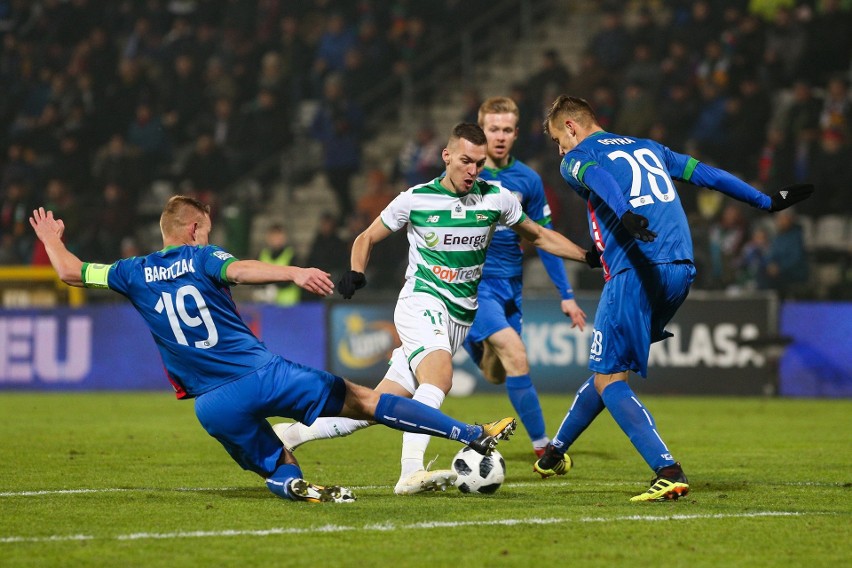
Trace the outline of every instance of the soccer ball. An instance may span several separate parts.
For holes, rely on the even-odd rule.
[[[483,456],[469,447],[465,447],[459,451],[453,459],[452,464],[453,471],[457,473],[458,477],[455,483],[456,487],[463,493],[493,494],[499,489],[505,478],[505,460],[498,451],[493,450],[489,456]]]

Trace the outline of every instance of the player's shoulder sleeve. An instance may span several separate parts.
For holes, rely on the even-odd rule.
[[[496,186],[490,186],[496,189],[499,193],[500,213],[501,213],[500,222],[505,225],[512,226],[522,222],[527,216],[524,212],[520,201],[508,190],[502,187]]]
[[[207,245],[199,249],[195,256],[200,265],[197,269],[202,271],[205,275],[217,282],[224,284],[230,284],[226,276],[227,267],[238,259],[231,254],[220,247],[215,245]]]
[[[665,166],[670,176],[675,179],[687,182],[691,181],[694,172],[700,161],[688,155],[675,152],[666,146],[657,142],[653,142],[657,147],[659,154],[663,156]]]
[[[416,188],[426,186],[416,186],[402,192],[393,199],[380,214],[380,218],[383,224],[390,230],[394,232],[398,231],[408,223],[411,214],[413,193]]]
[[[541,225],[548,225],[551,221],[551,211],[547,200],[543,182],[541,176],[534,170],[522,163],[524,174],[525,198],[523,202],[523,208],[526,215],[535,222]]]
[[[584,177],[586,172],[589,168],[598,164],[597,159],[588,153],[581,150],[574,149],[566,154],[563,159],[560,166],[560,172],[564,180],[574,187],[587,187],[584,181]]]

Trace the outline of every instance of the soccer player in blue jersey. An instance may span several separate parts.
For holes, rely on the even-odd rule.
[[[315,502],[346,502],[354,500],[352,492],[344,487],[315,485],[306,481],[292,453],[283,447],[266,418],[282,415],[310,424],[319,416],[342,416],[375,421],[398,430],[434,435],[460,441],[481,453],[487,453],[514,428],[514,419],[508,418],[480,426],[462,423],[418,402],[358,386],[332,374],[295,363],[273,354],[254,336],[239,315],[230,293],[230,285],[292,282],[310,292],[323,296],[331,294],[334,287],[327,273],[318,269],[274,265],[253,260],[238,260],[221,248],[207,243],[212,224],[208,206],[191,197],[174,196],[166,205],[160,219],[164,249],[145,256],[122,259],[110,265],[83,262],[62,243],[64,223],[40,207],[29,220],[60,278],[69,285],[111,289],[127,297],[148,325],[162,358],[169,379],[179,399],[195,399],[195,412],[203,428],[221,443],[239,465],[262,476],[271,492],[285,499]]]
[[[505,384],[509,398],[532,442],[534,452],[540,457],[549,441],[538,396],[531,378],[526,349],[522,337],[522,289],[523,255],[520,236],[505,225],[498,225],[491,240],[478,291],[479,307],[464,346],[487,380],[494,384]],[[478,121],[487,138],[485,166],[479,177],[492,184],[502,186],[518,198],[524,212],[532,221],[550,229],[552,225],[542,179],[535,171],[510,154],[518,135],[519,109],[514,101],[507,97],[492,97],[481,103],[478,114]],[[585,328],[586,315],[576,302],[562,259],[541,249],[536,249],[547,272],[561,298],[560,308],[572,321],[572,327]]]
[[[811,184],[795,184],[768,196],[727,172],[702,163],[689,156],[675,152],[654,141],[604,132],[592,109],[584,99],[561,95],[554,101],[543,126],[562,154],[561,172],[568,185],[587,202],[590,230],[604,271],[605,283],[596,313],[590,355],[590,369],[595,373],[582,385],[556,435],[533,469],[543,477],[565,474],[573,463],[565,452],[605,407],[655,474],[649,489],[630,501],[654,501],[675,499],[688,493],[689,485],[680,463],[675,460],[658,432],[654,420],[627,383],[629,370],[646,377],[650,344],[672,336],[664,329],[686,297],[695,274],[690,228],[672,179],[713,189],[765,211],[776,212],[805,199],[815,190]]]

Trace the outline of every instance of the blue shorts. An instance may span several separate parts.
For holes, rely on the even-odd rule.
[[[481,358],[481,349],[477,350],[476,344],[480,343],[498,331],[511,327],[520,335],[522,331],[522,278],[483,278],[478,288],[478,309],[473,323],[463,344],[466,350],[478,365]]]
[[[346,389],[343,379],[330,373],[286,360],[277,355],[267,365],[256,371],[201,395],[195,399],[195,412],[201,424],[209,434],[217,439],[241,467],[266,477],[276,469],[283,445],[266,418],[274,416],[287,417],[310,425],[318,416],[335,416],[342,410]]]
[[[616,274],[604,286],[596,313],[590,351],[590,370],[604,375],[631,370],[646,378],[650,344],[672,336],[665,328],[687,296],[696,273],[694,265],[690,263],[668,263],[641,267]]]

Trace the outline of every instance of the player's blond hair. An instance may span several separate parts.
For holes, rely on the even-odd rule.
[[[175,195],[169,199],[160,217],[160,227],[161,231],[164,236],[173,236],[180,233],[181,229],[195,222],[201,221],[210,214],[210,207],[197,199],[189,196],[179,195]]]
[[[553,103],[546,116],[543,123],[544,132],[549,134],[550,124],[564,118],[569,118],[581,126],[586,127],[590,127],[597,124],[597,119],[594,111],[591,106],[585,99],[564,95],[560,95]]]
[[[484,118],[486,114],[502,114],[509,113],[514,114],[516,118],[520,118],[518,107],[514,100],[508,97],[497,96],[499,97],[491,97],[485,100],[480,106],[478,112],[478,122],[481,127],[484,123]]]

